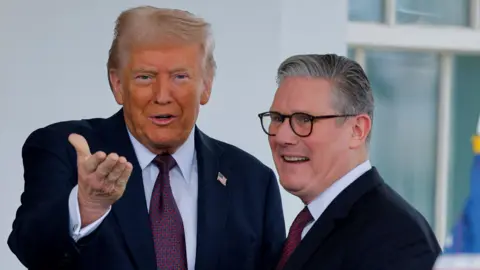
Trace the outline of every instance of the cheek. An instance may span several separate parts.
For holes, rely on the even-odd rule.
[[[346,127],[341,129],[337,129],[333,135],[332,136],[332,141],[330,142],[335,151],[340,152],[344,151],[349,149],[350,140],[353,138],[352,135],[352,130],[350,130]]]
[[[269,136],[268,139],[268,143],[270,147],[271,151],[271,154],[275,164],[278,170],[279,169],[281,168],[277,166],[281,166],[283,161],[282,158],[277,150],[282,147],[282,146],[275,141],[275,137]]]
[[[125,89],[124,93],[125,99],[125,103],[130,103],[129,105],[134,108],[138,109],[140,108],[144,109],[143,108],[149,105],[153,97],[151,88],[149,87],[139,87],[135,85],[130,85],[130,89]]]
[[[198,90],[194,88],[185,88],[183,89],[179,89],[176,91],[172,91],[172,96],[176,103],[178,103],[184,112],[197,112],[200,105],[200,95]]]
[[[327,169],[337,162],[339,157],[345,156],[341,155],[345,152],[343,150],[348,146],[344,141],[343,135],[337,132],[314,141],[310,141],[306,144],[312,156],[312,167],[314,171],[320,172]]]
[[[282,161],[280,156],[278,154],[277,149],[278,145],[274,140],[275,137],[268,136],[268,143],[270,147],[271,151],[271,155],[273,159],[274,163],[275,166],[277,170],[280,170]]]
[[[318,139],[313,140],[315,139],[305,141],[305,148],[308,150],[308,154],[311,160],[311,164],[313,169],[315,169],[320,168],[324,166],[325,161],[328,161],[332,151],[331,146],[332,148],[332,143],[324,138],[316,138]]]
[[[272,137],[270,136],[268,136],[268,142],[270,147],[272,151],[273,152],[275,148],[275,144],[276,145]]]

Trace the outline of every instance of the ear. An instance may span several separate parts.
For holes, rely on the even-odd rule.
[[[122,89],[123,89],[120,78],[119,71],[115,69],[110,69],[109,72],[109,81],[112,92],[116,101],[119,105],[123,105],[123,94]]]
[[[203,105],[207,104],[210,98],[211,94],[213,78],[208,78],[203,81],[203,87],[200,98],[200,104]]]
[[[353,119],[350,120],[353,121],[352,130],[352,137],[351,141],[350,146],[351,149],[357,148],[365,144],[368,134],[370,134],[372,123],[371,118],[366,114],[362,114],[357,116]]]

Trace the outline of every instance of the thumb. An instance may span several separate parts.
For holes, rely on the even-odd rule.
[[[70,143],[75,149],[78,157],[82,157],[85,158],[91,155],[91,154],[88,143],[84,137],[78,134],[73,133],[69,135],[68,139]]]

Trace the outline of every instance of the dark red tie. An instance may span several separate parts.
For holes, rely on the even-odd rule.
[[[176,164],[174,158],[170,155],[159,155],[153,160],[154,164],[158,166],[160,172],[156,180],[151,199],[150,206],[150,219],[153,236],[156,258],[157,269],[173,269],[177,270],[187,269],[184,229],[182,219],[171,190],[169,172]]]
[[[289,232],[287,239],[285,242],[283,247],[281,259],[280,259],[276,269],[279,270],[283,269],[283,268],[296,247],[300,244],[302,232],[307,224],[313,220],[313,218],[310,212],[306,206],[297,216],[291,226]]]

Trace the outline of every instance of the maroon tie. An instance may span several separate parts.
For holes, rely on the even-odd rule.
[[[154,159],[153,163],[159,168],[160,172],[156,180],[151,199],[150,206],[150,219],[153,236],[156,258],[157,269],[173,269],[178,270],[187,269],[184,229],[182,219],[174,199],[170,185],[169,172],[176,164],[174,158],[170,155],[159,155]]]
[[[283,246],[282,255],[276,269],[279,270],[283,268],[296,247],[300,244],[302,232],[305,227],[309,222],[313,220],[313,218],[308,208],[309,207],[305,207],[297,216],[291,226],[289,232],[287,239]]]

